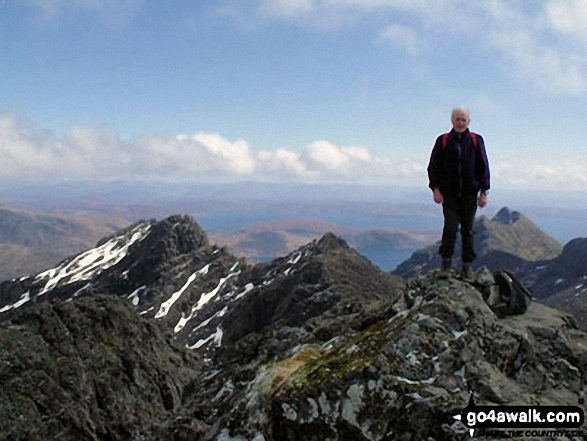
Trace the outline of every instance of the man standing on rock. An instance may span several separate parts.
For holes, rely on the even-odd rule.
[[[472,263],[476,256],[474,250],[473,227],[477,206],[484,207],[487,202],[487,196],[490,185],[490,171],[483,138],[479,135],[469,131],[470,113],[467,108],[459,107],[452,110],[451,120],[453,127],[451,131],[438,137],[432,151],[428,168],[429,186],[433,193],[434,202],[443,205],[444,225],[439,253],[442,258],[440,276],[446,278],[450,270],[459,226],[462,238],[462,273],[464,279],[469,280],[474,278]]]

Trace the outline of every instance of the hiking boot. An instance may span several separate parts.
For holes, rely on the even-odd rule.
[[[453,261],[449,258],[443,258],[442,261],[441,267],[439,273],[439,278],[442,279],[448,279],[451,268],[452,262]]]
[[[463,262],[462,267],[462,277],[463,281],[472,282],[475,280],[475,273],[473,269],[472,264],[467,262]]]

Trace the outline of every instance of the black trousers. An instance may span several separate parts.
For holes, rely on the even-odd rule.
[[[443,259],[452,258],[454,251],[457,235],[460,226],[462,241],[462,262],[469,263],[473,261],[476,257],[474,250],[474,235],[473,228],[475,216],[477,208],[477,196],[474,194],[457,197],[444,196],[443,208],[444,220],[444,225],[440,249],[439,252]]]

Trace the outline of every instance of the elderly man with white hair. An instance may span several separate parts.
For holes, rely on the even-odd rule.
[[[470,112],[466,107],[454,108],[451,115],[452,130],[438,137],[433,148],[428,167],[429,187],[433,192],[433,200],[443,206],[444,225],[439,253],[442,258],[440,276],[444,278],[448,276],[451,267],[457,234],[460,226],[462,241],[462,274],[464,279],[471,280],[474,276],[472,263],[476,256],[474,249],[473,227],[477,206],[484,207],[487,202],[487,196],[490,185],[490,171],[483,138],[469,130]]]

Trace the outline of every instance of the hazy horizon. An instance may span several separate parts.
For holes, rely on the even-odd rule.
[[[367,228],[392,227],[409,230],[427,230],[440,232],[442,225],[441,208],[432,201],[430,190],[425,188],[353,185],[312,185],[277,183],[206,184],[189,182],[177,183],[163,183],[128,181],[104,183],[89,181],[54,181],[6,185],[0,188],[0,208],[45,212],[86,211],[120,216],[131,222],[144,218],[160,218],[173,214],[190,214],[204,228],[211,231],[238,229],[268,221],[301,218],[315,218],[342,226]],[[489,205],[476,214],[491,217],[504,206],[522,213],[555,239],[563,244],[576,237],[587,237],[587,208],[580,205],[582,194],[559,192],[542,192],[538,199],[535,192],[495,190],[490,192]]]

